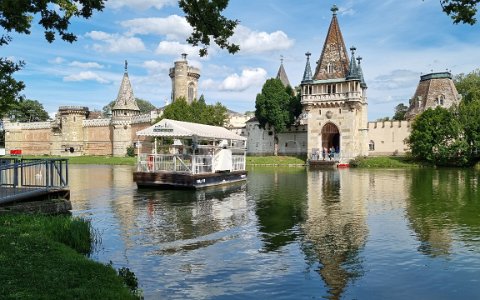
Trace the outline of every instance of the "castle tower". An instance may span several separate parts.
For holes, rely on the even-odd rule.
[[[410,99],[409,107],[405,116],[407,120],[410,120],[424,111],[430,108],[434,109],[435,107],[440,106],[446,108],[448,108],[455,104],[459,103],[461,99],[461,94],[460,96],[452,79],[452,76],[450,72],[438,72],[424,75],[420,77],[420,80],[415,93],[412,99]]]
[[[125,60],[125,71],[116,101],[112,108],[112,118],[111,123],[113,135],[112,138],[112,142],[113,156],[125,156],[126,154],[127,147],[131,146],[132,136],[131,122],[133,116],[139,115],[140,111],[136,102],[128,75],[128,69],[127,71],[128,64]]]
[[[283,65],[283,55],[281,58],[281,64],[277,73],[277,74],[276,78],[281,80],[281,81],[285,87],[290,86],[291,86],[287,75]]]
[[[308,136],[307,151],[309,156],[317,151],[321,152],[323,148],[329,149],[334,148],[339,155],[340,159],[346,161],[359,155],[368,155],[367,132],[367,101],[366,92],[367,86],[364,80],[362,70],[360,66],[361,58],[355,58],[356,47],[351,47],[351,59],[349,60],[342,34],[337,19],[338,8],[334,5],[331,10],[332,18],[319,60],[316,65],[315,72],[312,77],[310,62],[310,53],[306,53],[307,61],[301,86],[301,96]]]
[[[60,106],[56,117],[56,121],[53,122],[52,129],[55,132],[61,132],[61,134],[55,134],[52,138],[52,147],[51,151],[52,155],[67,155],[71,156],[82,155],[84,150],[84,140],[83,121],[86,120],[89,113],[88,107],[76,106]]]
[[[200,76],[200,69],[188,66],[187,56],[186,52],[182,54],[182,59],[174,63],[174,67],[170,68],[169,75],[172,80],[172,91],[171,100],[172,102],[181,97],[184,97],[188,103],[192,103],[193,99],[198,99],[198,80]]]

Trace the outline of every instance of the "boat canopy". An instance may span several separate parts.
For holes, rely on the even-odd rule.
[[[136,132],[137,136],[161,137],[178,138],[193,138],[193,137],[209,139],[218,139],[241,140],[245,141],[248,138],[236,134],[227,129],[222,127],[186,122],[167,119],[163,119],[152,126]]]

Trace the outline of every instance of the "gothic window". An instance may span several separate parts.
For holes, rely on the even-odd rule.
[[[312,86],[309,86],[309,94],[313,94],[312,90]]]
[[[194,84],[192,83],[190,83],[188,87],[188,102],[192,102],[194,98]]]
[[[369,151],[374,151],[375,149],[375,144],[373,140],[370,140],[369,145]]]
[[[442,107],[444,104],[445,96],[444,95],[440,95],[442,96],[439,96],[438,102]]]
[[[327,73],[331,74],[332,73],[334,72],[334,68],[332,64],[330,63],[328,63],[327,66]]]

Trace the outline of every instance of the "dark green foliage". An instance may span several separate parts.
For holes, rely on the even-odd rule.
[[[101,0],[45,0],[41,1],[37,0],[2,0],[0,3],[0,25],[8,32],[16,31],[14,32],[25,34],[30,34],[31,23],[34,20],[33,15],[39,15],[38,24],[45,29],[45,37],[48,42],[53,42],[57,33],[61,39],[68,42],[72,42],[76,41],[76,36],[72,33],[68,31],[70,23],[70,19],[73,17],[87,18],[91,17],[94,11],[99,11],[103,10],[105,1]]]
[[[477,12],[477,6],[480,2],[480,0],[440,0],[441,5],[444,12],[452,18],[454,23],[456,24],[460,23],[464,23],[472,25],[476,23],[476,19],[475,16]]]
[[[409,143],[413,157],[436,165],[447,166],[464,166],[470,164],[470,148],[463,134],[462,125],[453,110],[448,110],[438,106],[435,110],[428,109],[416,118],[412,126],[412,131],[409,138]]]
[[[126,156],[129,157],[134,157],[135,155],[135,147],[132,145],[131,145],[127,147],[126,152]]]
[[[280,80],[272,78],[267,80],[263,86],[260,94],[257,94],[255,107],[256,107],[255,115],[259,122],[260,126],[264,128],[268,124],[274,127],[276,133],[284,132],[289,126],[293,124],[293,119],[291,115],[292,106],[291,97]]]
[[[91,260],[79,253],[89,252],[95,236],[91,234],[90,222],[65,216],[11,215],[0,215],[0,260],[1,264],[0,281],[0,298],[5,299],[135,299],[136,297],[126,288],[114,269]]]
[[[18,101],[23,100],[23,95],[20,94],[26,86],[22,81],[18,81],[13,78],[13,74],[18,71],[23,67],[24,63],[21,61],[18,63],[13,62],[8,59],[4,58],[0,58],[0,117],[3,117],[12,106]]]
[[[121,267],[118,271],[119,276],[122,278],[125,284],[133,293],[137,293],[138,289],[138,280],[134,272],[130,271],[130,269],[125,267]]]
[[[460,74],[455,76],[454,80],[457,90],[462,96],[462,100],[465,102],[471,102],[475,100],[480,100],[480,68],[468,74]]]
[[[179,98],[165,108],[162,116],[157,121],[157,122],[164,118],[169,119],[203,124],[217,126],[224,126],[227,118],[227,108],[218,102],[214,105],[207,105],[202,95],[199,100],[194,100],[190,106],[183,97]]]
[[[194,46],[203,45],[203,48],[200,49],[200,57],[209,54],[207,49],[212,39],[220,48],[224,49],[226,48],[231,54],[235,53],[240,49],[238,45],[229,42],[228,39],[233,35],[235,27],[240,22],[237,20],[230,20],[221,15],[221,12],[227,7],[229,0],[180,0],[178,5],[182,8],[186,15],[186,19],[193,28],[193,32],[187,40],[187,42]]]
[[[408,107],[402,103],[399,103],[395,108],[395,113],[392,119],[393,120],[402,121],[400,120],[405,120],[405,115],[408,109]]]
[[[24,122],[28,122],[47,121],[49,117],[48,113],[44,109],[42,104],[36,100],[31,100],[27,99],[27,100],[20,101],[13,104],[9,110],[7,110],[7,116],[13,119],[12,121]]]
[[[156,108],[152,103],[147,100],[146,100],[139,98],[134,98],[137,103],[137,105],[140,110],[140,114],[146,114],[151,112],[151,111],[156,109]],[[109,113],[110,114],[115,103],[115,99],[108,104],[102,108],[102,114],[104,117],[108,117]]]

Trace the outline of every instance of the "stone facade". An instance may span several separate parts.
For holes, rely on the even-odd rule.
[[[186,58],[187,54],[182,54],[182,59],[174,63],[174,67],[170,69],[169,75],[172,80],[172,91],[171,100],[172,102],[181,97],[184,97],[190,104],[194,99],[198,99],[198,80],[200,76],[200,69],[189,66]]]
[[[366,94],[367,86],[364,81],[362,70],[360,66],[361,58],[355,58],[355,47],[351,47],[351,59],[349,60],[336,15],[337,9],[335,5],[332,9],[333,14],[321,55],[316,68],[315,73],[312,77],[309,58],[311,53],[307,53],[307,61],[301,86],[301,100],[304,112],[302,123],[307,125],[307,152],[309,156],[318,151],[334,148],[342,160],[348,160],[360,155],[368,155],[367,132],[367,98]]]
[[[112,109],[112,118],[91,118],[97,115],[91,113],[87,107],[77,106],[60,106],[54,120],[49,122],[14,123],[4,119],[6,153],[15,149],[22,149],[22,154],[33,155],[79,156],[84,155],[103,155],[126,156],[127,148],[137,141],[136,132],[151,125],[151,122],[158,116],[154,114],[139,115],[140,110],[137,106],[126,68],[116,101]],[[145,143],[147,148],[151,146],[148,140],[137,140]]]
[[[430,108],[434,108],[439,106],[448,108],[459,103],[461,98],[453,82],[451,73],[447,72],[441,72],[437,73],[432,73],[421,76],[420,80],[413,98],[410,99],[409,107],[405,117],[410,120],[427,109]]]

